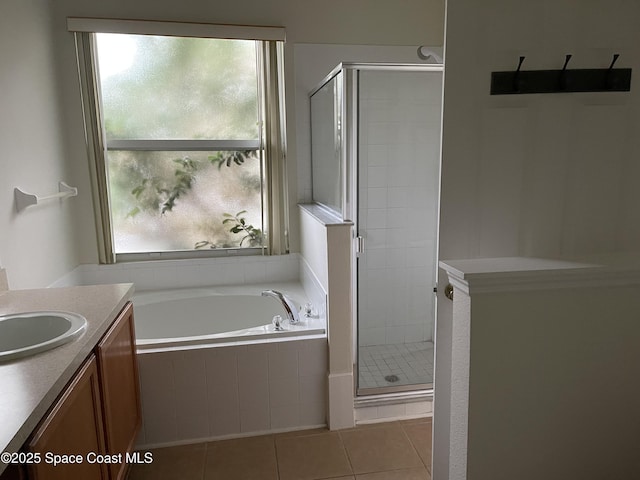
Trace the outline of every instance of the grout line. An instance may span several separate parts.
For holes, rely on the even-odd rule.
[[[203,462],[202,469],[202,473],[201,480],[205,480],[206,476],[207,462],[207,456],[209,449],[209,445],[206,441],[205,444],[204,453],[202,461]]]
[[[402,430],[405,435],[408,439],[410,444],[426,470],[431,474],[430,470],[430,466],[428,466],[420,453],[417,448],[414,444],[411,438],[408,434],[405,429],[406,424],[401,424]]]
[[[355,479],[356,472],[355,474],[355,472],[354,467],[347,448],[346,447],[343,440],[341,431],[337,431],[338,437],[343,450],[348,461],[351,472]]]
[[[275,435],[272,435],[272,439],[273,443],[274,453],[276,464],[276,476],[278,480],[280,480],[280,466],[279,461],[277,444]]]

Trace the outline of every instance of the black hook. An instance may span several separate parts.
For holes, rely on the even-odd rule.
[[[605,89],[608,90],[612,90],[614,85],[613,86],[614,83],[612,73],[614,65],[619,57],[621,55],[617,54],[614,54],[612,61],[607,71],[605,79]]]
[[[567,86],[566,76],[567,66],[572,56],[571,54],[567,54],[565,58],[565,62],[561,71],[560,78],[560,86],[561,90],[565,90]]]
[[[525,59],[525,56],[520,56],[518,66],[513,78],[513,88],[515,92],[519,92],[520,90],[520,69]]]
[[[614,65],[619,57],[621,55],[617,54],[614,54],[613,57],[613,59],[609,67],[609,72],[613,69]]]

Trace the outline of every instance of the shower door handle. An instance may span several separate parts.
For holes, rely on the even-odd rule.
[[[357,236],[356,239],[356,254],[360,254],[364,253],[364,238],[361,236]]]

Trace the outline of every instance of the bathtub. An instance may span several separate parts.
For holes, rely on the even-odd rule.
[[[263,290],[272,289],[280,291],[291,298],[298,307],[305,305],[308,301],[300,285],[296,283],[245,285],[234,287],[217,287],[144,292],[136,294],[133,300],[138,353],[170,349],[174,350],[196,348],[242,342],[261,342],[276,341],[298,337],[326,336],[326,325],[323,306],[313,306],[313,316],[305,317],[301,312],[299,324],[286,326],[284,331],[277,331],[271,322],[275,315],[287,316],[283,306],[274,298],[260,296]]]
[[[143,292],[134,295],[134,317],[136,330],[143,419],[137,449],[153,448],[326,426],[326,412],[328,353],[324,305],[314,305],[312,318],[301,317],[302,323],[285,331],[276,331],[270,321],[275,314],[285,317],[284,309],[276,299],[259,295],[263,290],[272,289],[285,293],[298,305],[305,305],[308,301],[299,283],[272,283],[268,284]]]

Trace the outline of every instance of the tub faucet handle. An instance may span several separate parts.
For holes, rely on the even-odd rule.
[[[303,308],[304,312],[304,316],[308,318],[312,317],[313,313],[313,306],[311,302],[307,302],[304,306]]]
[[[283,325],[283,320],[281,316],[279,315],[275,315],[272,320],[272,322],[276,331],[284,331],[285,329]]]

